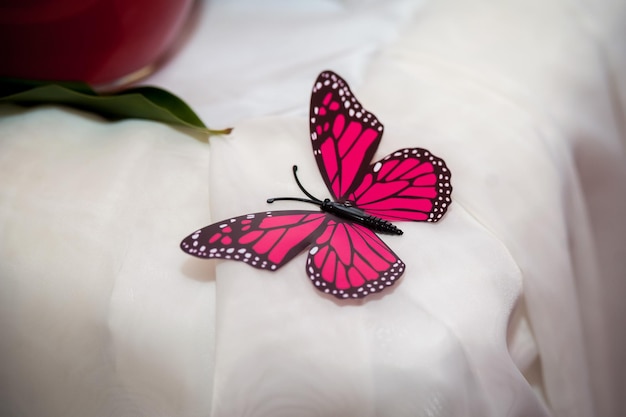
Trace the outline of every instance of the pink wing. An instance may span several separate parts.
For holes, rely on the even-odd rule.
[[[418,221],[437,222],[445,213],[450,205],[452,188],[450,181],[451,174],[443,160],[433,155],[429,151],[419,148],[409,148],[396,151],[370,166],[360,185],[349,195],[348,200],[352,201],[354,205],[372,215],[391,221]]]
[[[318,76],[312,91],[310,109],[310,134],[313,152],[322,176],[329,190],[336,201],[343,202],[348,195],[360,182],[379,144],[383,131],[383,126],[374,115],[364,109],[352,93],[347,84],[341,77],[330,71],[325,71]]]
[[[317,289],[341,299],[350,298],[361,298],[371,294],[377,293],[392,285],[400,278],[406,266],[374,232],[360,225],[352,223],[330,220],[323,231],[315,241],[314,246],[310,249],[306,266],[307,274]]]
[[[326,213],[310,211],[279,211],[249,214],[225,220],[205,227],[193,233],[181,242],[181,248],[186,252],[197,257],[231,259],[247,263],[256,268],[274,270],[278,269],[313,243],[318,236],[323,232],[328,219]]]

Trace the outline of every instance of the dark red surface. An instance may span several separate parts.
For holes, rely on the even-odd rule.
[[[154,63],[168,48],[183,25],[193,0],[6,0],[0,3],[0,76],[56,80],[78,80],[97,85],[110,83]]]

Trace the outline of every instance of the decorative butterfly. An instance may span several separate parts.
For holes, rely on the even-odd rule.
[[[324,71],[318,77],[312,89],[310,112],[310,136],[314,156],[325,183],[334,200],[320,200],[304,189],[297,176],[297,165],[292,168],[298,186],[308,198],[284,197],[267,199],[268,204],[281,200],[294,200],[318,205],[322,211],[293,210],[260,212],[232,218],[206,226],[181,241],[181,248],[189,254],[203,258],[220,258],[240,261],[260,269],[277,270],[307,248],[306,272],[316,289],[341,299],[364,297],[381,291],[397,282],[405,270],[405,264],[374,232],[400,235],[404,233],[390,221],[415,221],[436,222],[442,218],[451,202],[451,174],[443,160],[422,148],[408,148],[399,150],[370,165],[383,133],[383,126],[375,116],[361,106],[344,80],[332,71]]]

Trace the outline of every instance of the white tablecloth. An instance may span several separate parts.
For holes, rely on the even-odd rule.
[[[626,5],[616,1],[369,1],[256,2],[239,0],[200,3],[185,43],[165,66],[145,82],[172,90],[192,105],[211,127],[235,126],[230,137],[212,137],[208,145],[186,131],[147,121],[106,122],[97,116],[57,106],[0,106],[0,416],[545,416],[618,417],[626,414],[624,402],[626,289],[626,112]],[[384,296],[358,303],[335,302],[318,294],[305,275],[303,254],[276,273],[258,271],[242,263],[206,261],[190,257],[177,248],[181,239],[199,227],[227,217],[265,210],[267,197],[299,194],[290,172],[296,163],[302,180],[314,195],[327,196],[308,143],[308,100],[316,74],[330,68],[345,78],[361,101],[386,127],[377,158],[403,147],[424,147],[445,159],[453,174],[453,205],[440,224],[402,224],[404,236],[383,238],[408,265],[401,282]],[[270,208],[304,208],[298,203],[280,202]]]

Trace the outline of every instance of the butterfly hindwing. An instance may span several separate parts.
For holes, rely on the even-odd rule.
[[[347,83],[338,75],[330,71],[324,71],[318,77],[312,89],[310,112],[310,135],[314,155],[321,174],[329,190],[336,201],[344,201],[348,195],[359,183],[376,151],[382,136],[384,128],[377,118],[363,107],[352,93]]]
[[[379,292],[392,285],[400,278],[404,271],[405,265],[389,247],[371,230],[363,226],[334,218],[327,223],[324,230],[317,238],[309,251],[306,267],[307,274],[317,289],[341,299],[352,298],[361,298],[371,294]]]
[[[391,221],[418,221],[437,222],[445,213],[451,201],[451,174],[443,160],[435,156],[427,150],[419,148],[407,148],[396,151],[370,166],[362,182],[348,197],[356,206],[370,214]]]
[[[312,211],[286,211],[264,212],[239,216],[209,225],[191,234],[181,242],[181,248],[186,252],[192,255],[203,258],[217,258],[241,261],[260,269],[276,270],[282,266],[313,243],[316,238],[323,232],[324,226],[328,221],[325,213]]]

